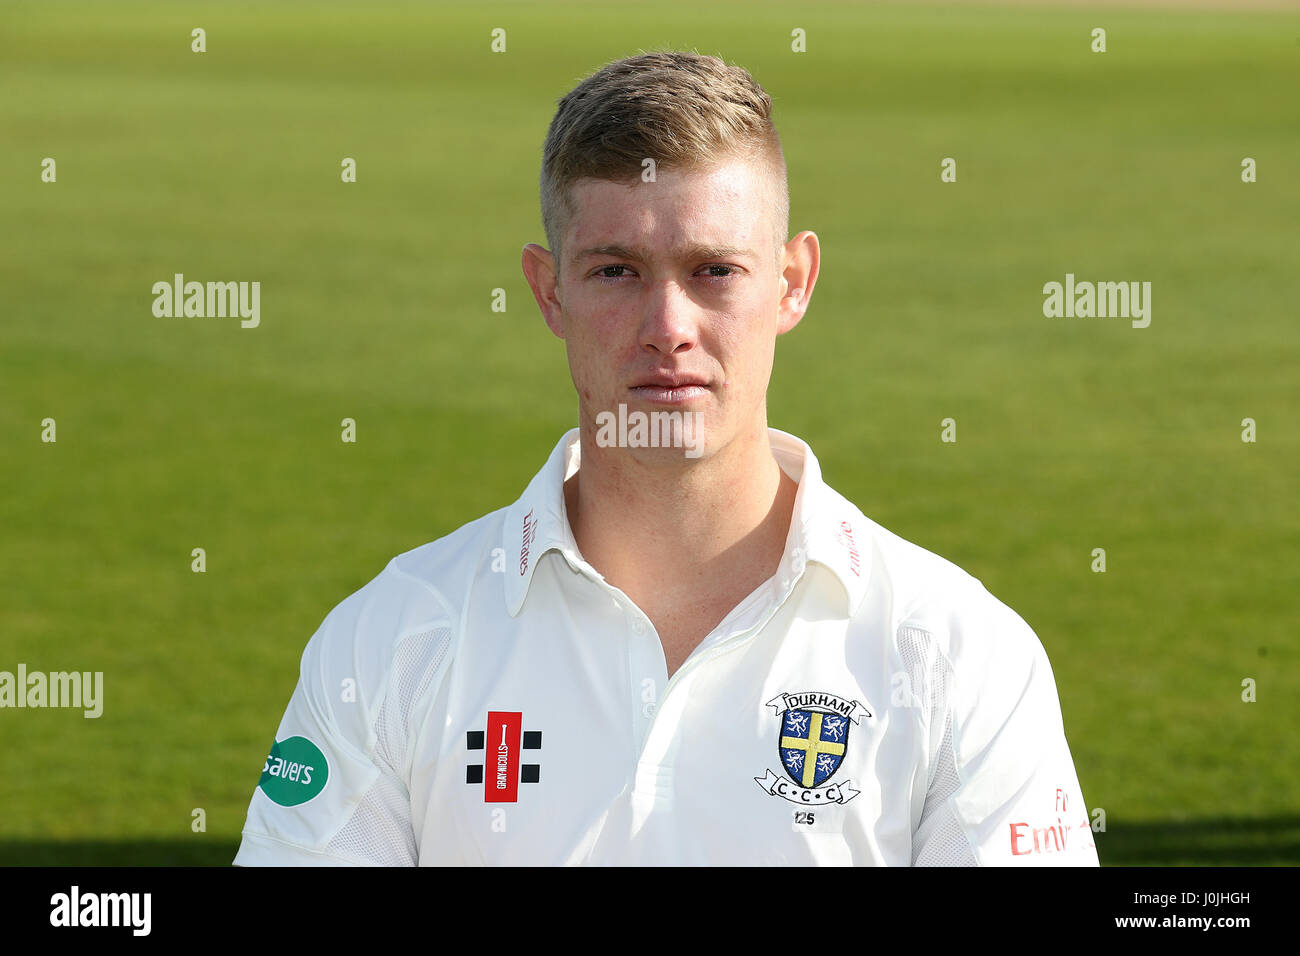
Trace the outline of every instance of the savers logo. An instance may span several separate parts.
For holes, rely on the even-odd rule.
[[[276,804],[286,807],[298,806],[316,797],[325,787],[329,773],[328,763],[320,749],[310,740],[300,735],[274,743],[266,760],[258,787]]]

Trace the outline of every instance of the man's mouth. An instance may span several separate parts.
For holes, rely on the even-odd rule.
[[[701,398],[708,394],[710,390],[705,379],[687,374],[658,373],[647,377],[630,387],[631,394],[645,401],[661,404],[684,404]]]

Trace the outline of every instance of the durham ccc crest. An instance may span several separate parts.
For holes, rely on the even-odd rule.
[[[861,792],[852,788],[851,781],[830,782],[840,767],[848,750],[851,727],[864,716],[871,717],[872,713],[856,700],[849,701],[828,693],[805,692],[794,694],[782,694],[766,704],[778,714],[780,723],[777,745],[777,753],[784,777],[769,769],[764,777],[755,779],[768,793],[805,806],[833,803],[846,803]]]

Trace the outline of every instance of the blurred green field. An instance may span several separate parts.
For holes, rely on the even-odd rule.
[[[1035,627],[1051,658],[1084,797],[1107,817],[1098,848],[1103,865],[1300,863],[1300,671],[1297,666],[1300,413],[1300,14],[822,4],[622,5],[614,17],[591,6],[513,5],[6,2],[0,19],[0,669],[104,671],[104,714],[0,709],[0,863],[230,863],[266,751],[295,683],[301,649],[327,611],[401,553],[516,499],[576,412],[562,344],[545,329],[518,265],[523,243],[543,240],[536,196],[541,144],[557,98],[604,62],[645,49],[690,48],[745,65],[772,94],[791,174],[792,229],[818,232],[825,259],[806,320],[778,344],[769,422],[809,440],[829,482],[885,527],[964,566]],[[262,282],[261,327],[245,331],[235,319],[155,319],[151,285],[174,275]],[[1153,321],[1044,318],[1041,287],[1065,277],[1152,281]],[[939,161],[957,158],[958,183],[939,183]],[[1089,52],[1092,27],[1108,29],[1108,53]],[[958,443],[939,442],[940,420],[957,419]],[[358,183],[340,183],[342,157],[357,159]],[[507,53],[489,52],[491,28],[507,29]],[[1242,157],[1258,161],[1258,183],[1240,182]],[[207,53],[189,51],[194,26],[207,29]],[[57,159],[57,183],[40,182],[42,158]],[[357,443],[339,441],[342,418],[357,420]],[[57,419],[57,444],[40,442],[43,418]],[[807,54],[789,50],[793,28],[807,30]],[[1258,422],[1258,442],[1240,441],[1242,418]],[[490,311],[492,289],[506,289],[508,312]],[[190,572],[194,547],[206,549],[207,573]],[[1096,547],[1106,548],[1107,573],[1089,570]],[[1257,681],[1257,702],[1242,702],[1242,679]],[[191,831],[193,809],[205,809],[206,833]]]

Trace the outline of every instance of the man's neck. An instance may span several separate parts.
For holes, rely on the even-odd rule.
[[[774,574],[784,553],[797,485],[780,468],[772,453],[765,422],[705,459],[664,458],[646,463],[636,461],[626,448],[601,448],[583,430],[579,471],[564,484],[569,523],[582,556],[613,585],[624,591],[660,628],[699,630],[707,620],[709,629],[755,588]]]

